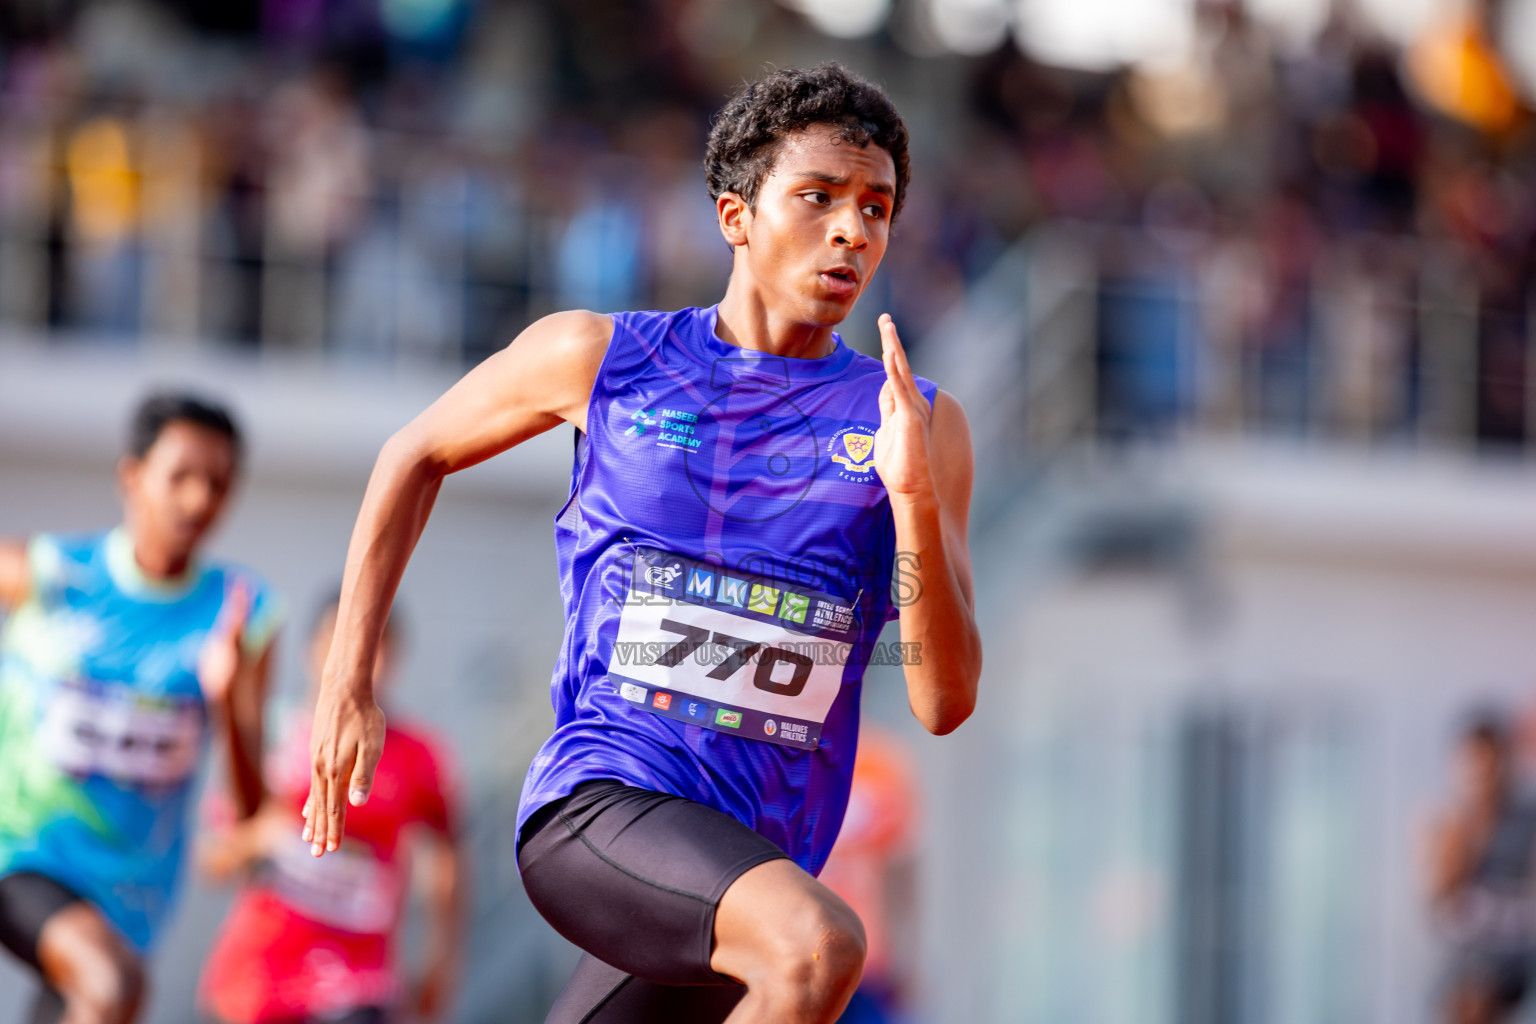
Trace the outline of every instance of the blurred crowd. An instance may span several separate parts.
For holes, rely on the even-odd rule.
[[[1523,443],[1535,398],[1528,355],[1536,230],[1536,132],[1509,53],[1505,0],[1447,3],[1415,43],[1395,46],[1341,2],[1310,41],[1287,40],[1238,0],[1198,0],[1191,46],[1177,57],[1095,73],[1047,67],[1009,41],[985,56],[916,55],[885,28],[861,42],[823,40],[787,5],[702,0],[248,0],[211,6],[186,2],[26,0],[0,13],[0,324],[126,338],[186,337],[240,345],[318,350],[373,360],[478,361],[533,318],[558,308],[663,308],[714,301],[730,267],[698,169],[709,117],[732,87],[763,66],[837,56],[890,86],[914,133],[914,190],[868,308],[890,309],[914,342],[977,286],[1000,252],[1041,224],[1064,226],[1090,255],[1099,430],[1111,436],[1162,435],[1189,422],[1369,436],[1440,433],[1492,444]]]

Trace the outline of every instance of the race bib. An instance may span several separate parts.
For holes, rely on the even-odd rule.
[[[821,728],[837,696],[856,635],[853,606],[828,595],[653,548],[639,547],[607,675],[625,699],[644,711],[731,734],[807,749],[817,747]]]
[[[270,859],[262,880],[266,887],[303,915],[322,924],[360,934],[387,934],[393,928],[401,895],[401,877],[394,867],[376,858],[365,846],[344,842],[335,852],[316,859],[307,843],[296,841],[281,844]]]
[[[147,786],[172,785],[186,781],[198,767],[204,718],[198,697],[146,695],[124,685],[73,680],[56,686],[47,702],[37,736],[44,755],[59,769],[72,775],[97,775],[128,783]]]

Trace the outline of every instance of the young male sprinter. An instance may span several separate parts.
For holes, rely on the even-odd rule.
[[[108,532],[75,536],[38,534],[28,543],[0,541],[0,600],[11,612],[0,640],[0,942],[36,972],[44,987],[30,1018],[34,1023],[117,1024],[135,1019],[145,990],[142,958],[154,942],[178,887],[189,799],[212,733],[224,738],[232,793],[241,814],[251,814],[260,802],[261,713],[273,638],[282,616],[277,596],[246,570],[198,560],[199,549],[226,506],[240,462],[240,435],[226,411],[189,396],[159,394],[139,405],[117,473],[124,508],[122,524]]]
[[[445,1008],[457,979],[463,915],[463,872],[443,754],[422,730],[390,722],[370,801],[347,817],[345,837],[336,855],[317,861],[291,828],[292,815],[299,810],[308,792],[311,709],[306,706],[267,760],[268,802],[258,814],[232,827],[214,830],[201,852],[200,863],[218,881],[244,869],[254,869],[224,921],[203,969],[200,998],[208,1018],[227,1024],[385,1024],[404,1001],[417,1021],[433,1019]],[[406,999],[396,960],[395,937],[405,913],[410,862],[420,856],[427,885],[428,943],[425,968]],[[317,688],[336,627],[336,600],[330,600],[315,621],[307,650],[311,681]],[[380,643],[373,673],[377,694],[391,684],[399,640],[393,617]]]
[[[722,111],[711,133],[705,165],[722,233],[734,251],[731,281],[719,306],[668,313],[560,313],[538,321],[384,445],[368,488],[348,553],[338,629],[317,708],[304,836],[318,856],[336,847],[346,804],[366,800],[385,735],[369,672],[390,602],[444,477],[565,421],[578,428],[571,497],[555,523],[567,633],[552,685],[558,727],[531,765],[519,814],[519,864],[529,896],[547,920],[588,953],[548,1017],[551,1022],[823,1022],[835,1020],[859,981],[865,942],[857,916],[814,878],[835,839],[850,789],[863,663],[901,596],[900,637],[921,654],[904,667],[912,710],[932,733],[949,733],[973,711],[981,661],[965,535],[973,461],[966,419],[957,402],[911,372],[890,318],[881,317],[883,363],[850,350],[834,332],[878,267],[908,182],[907,132],[881,90],[834,65],[777,72],[741,91]]]

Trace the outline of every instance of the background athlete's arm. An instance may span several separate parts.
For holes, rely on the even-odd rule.
[[[199,655],[198,675],[212,718],[224,739],[227,758],[227,777],[233,804],[240,819],[250,817],[262,806],[264,791],[261,772],[263,716],[275,641],[270,640],[257,652],[247,651],[243,641],[253,598],[244,583],[236,583],[229,592],[218,619]]]
[[[483,362],[383,446],[371,476],[349,546],[333,643],[323,674],[311,744],[312,782],[302,833],[317,855],[335,849],[341,838],[346,800],[365,800],[382,747],[384,719],[373,698],[371,670],[382,629],[407,562],[425,526],[444,476],[492,457],[564,421],[584,430],[592,386],[613,329],[611,317],[585,312],[565,312],[536,321],[506,348]]]
[[[942,735],[958,727],[974,710],[982,660],[981,642],[976,624],[967,525],[973,473],[973,455],[967,419],[957,400],[940,390],[931,408],[915,382],[891,318],[883,315],[880,324],[887,381],[881,392],[881,426],[876,436],[876,466],[889,494],[895,525],[896,564],[893,569],[900,608],[900,633],[903,644],[916,644],[916,662],[904,665],[912,712],[930,732]]]
[[[466,871],[464,866],[462,845],[454,832],[430,833],[422,851],[427,887],[426,897],[429,925],[424,970],[417,982],[413,995],[414,1011],[418,1019],[431,1020],[441,1015],[457,984],[460,968],[464,921]]]
[[[12,610],[23,602],[29,594],[31,586],[31,576],[25,540],[0,540],[0,609]]]

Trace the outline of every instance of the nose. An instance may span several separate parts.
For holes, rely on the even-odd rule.
[[[836,216],[832,217],[829,240],[834,248],[847,248],[854,252],[862,252],[869,244],[869,238],[860,212],[854,203],[846,203],[841,205]]]
[[[210,513],[216,502],[216,487],[211,480],[195,477],[182,488],[183,512],[198,519],[204,518]]]

